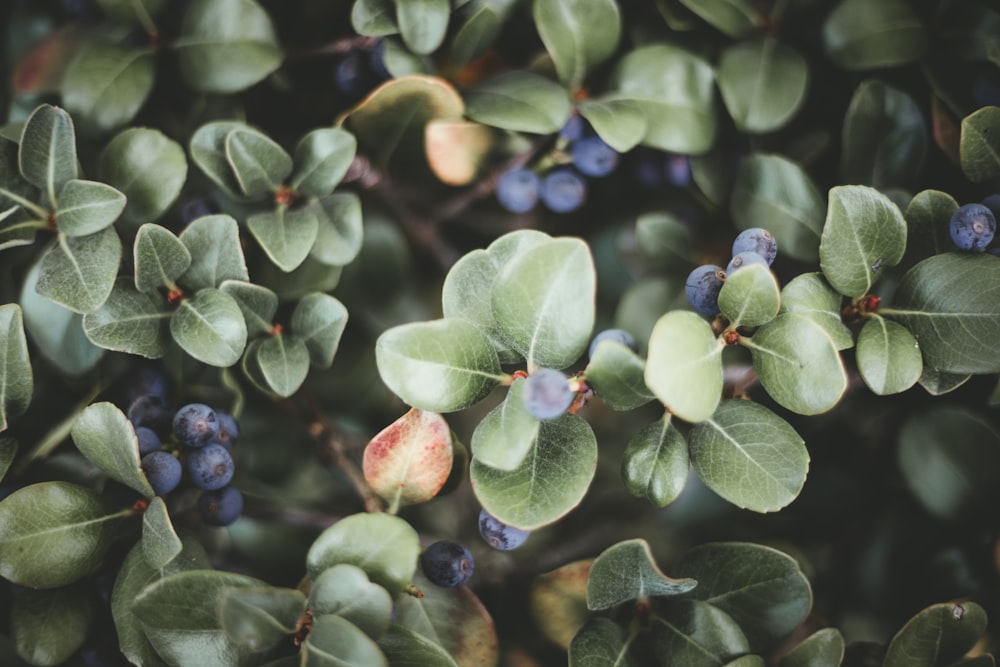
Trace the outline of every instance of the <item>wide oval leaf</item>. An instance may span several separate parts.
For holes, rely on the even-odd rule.
[[[622,461],[621,474],[626,487],[632,495],[646,498],[659,507],[665,507],[676,499],[685,487],[690,467],[690,463],[687,440],[672,422],[669,414],[662,419],[644,428],[629,440]]]
[[[883,667],[932,667],[939,665],[952,664],[959,660],[976,645],[986,631],[987,615],[983,608],[973,601],[957,603],[945,603],[933,605],[924,609],[915,616],[892,638],[886,651]]]
[[[743,267],[738,271],[727,277],[719,294],[718,303],[722,314],[729,320],[732,327],[756,327],[771,321],[779,313],[780,297],[777,279],[766,265],[757,264]]]
[[[629,348],[617,341],[608,340],[600,342],[586,367],[584,377],[587,383],[608,406],[615,410],[631,410],[651,401],[654,397],[644,382],[645,361]]]
[[[59,205],[55,214],[55,223],[60,232],[69,236],[83,236],[96,233],[113,224],[121,214],[126,204],[126,196],[114,188],[103,183],[73,178],[64,185],[59,194]]]
[[[353,135],[340,128],[321,128],[310,132],[301,139],[295,147],[293,159],[294,168],[288,185],[307,197],[324,197],[330,194],[343,178],[352,162],[357,148],[357,141]]]
[[[339,564],[327,569],[312,582],[309,593],[309,607],[314,615],[336,614],[345,618],[357,626],[371,638],[378,639],[389,627],[393,613],[393,601],[386,589],[370,581],[364,570],[352,564]]]
[[[241,196],[241,189],[227,157],[225,147],[225,140],[229,133],[237,129],[244,129],[248,127],[243,123],[232,121],[213,121],[199,127],[192,135],[189,142],[189,148],[192,159],[205,175],[228,194],[235,198]]]
[[[351,24],[355,31],[362,35],[375,37],[394,34],[399,31],[395,16],[395,3],[391,0],[356,0],[353,4],[351,11]]]
[[[219,367],[227,367],[237,363],[247,343],[247,329],[240,308],[232,297],[218,289],[203,289],[190,298],[185,298],[170,319],[170,331],[173,338],[188,354],[206,364]]]
[[[959,207],[958,203],[950,194],[937,190],[928,189],[915,194],[903,212],[908,227],[906,258],[914,263],[927,257],[945,252],[955,248],[950,238],[949,223],[952,216]]]
[[[274,192],[292,171],[292,158],[281,146],[264,134],[250,127],[233,129],[226,134],[224,142],[225,155],[243,195],[254,200],[266,198]]]
[[[228,280],[222,283],[219,289],[228,294],[236,301],[242,313],[247,326],[248,337],[253,337],[262,333],[271,334],[275,332],[274,319],[279,305],[277,295],[266,287],[243,281]]]
[[[446,421],[439,414],[413,408],[374,436],[365,447],[363,457],[363,471],[365,479],[375,492],[389,502],[391,508],[426,502],[438,494],[451,472],[454,457],[451,431]]]
[[[362,211],[359,197],[353,192],[338,192],[309,203],[319,222],[319,226],[316,239],[310,252],[310,257],[326,265],[337,266],[347,265],[357,257],[362,247],[364,232],[362,222]]]
[[[294,634],[307,606],[307,600],[301,591],[274,587],[255,588],[232,588],[224,591],[218,605],[218,614],[223,628],[230,639],[239,646],[243,647],[249,652],[260,653],[274,647],[284,639]]]
[[[86,313],[96,311],[108,297],[115,283],[122,254],[122,242],[113,227],[109,227],[88,236],[70,237],[60,234],[55,243],[42,257],[36,290],[41,295],[78,313]]]
[[[135,286],[141,292],[151,292],[165,286],[169,286],[190,267],[192,260],[191,252],[172,232],[156,224],[148,223],[141,226],[136,235],[133,250],[133,261],[135,269]]]
[[[162,497],[156,496],[151,501],[143,515],[143,530],[140,544],[147,563],[151,568],[159,570],[165,567],[179,555],[183,547],[181,540],[178,536],[172,524],[166,504]]]
[[[69,111],[83,119],[84,123],[103,131],[109,131],[131,121],[138,113],[152,91],[155,80],[155,64],[152,51],[145,49],[131,49],[115,44],[94,40],[86,44],[77,54],[66,70],[61,88],[63,102]]]
[[[356,626],[347,620],[337,615],[325,615],[317,618],[302,648],[301,664],[305,667],[388,667],[389,663],[375,642]]]
[[[286,398],[295,393],[306,379],[309,368],[309,353],[305,343],[296,337],[277,334],[265,338],[254,350],[255,362],[267,386],[278,396]]]
[[[402,625],[394,624],[389,629],[378,641],[378,645],[388,659],[390,665],[403,665],[407,664],[420,665],[424,667],[459,667],[455,661],[444,648],[430,639]]]
[[[33,665],[63,665],[84,643],[93,626],[94,601],[86,584],[50,590],[19,589],[12,594],[10,605],[10,637],[14,642],[18,655]]]
[[[138,441],[132,424],[124,413],[111,402],[100,402],[89,405],[79,416],[74,423],[70,434],[76,446],[91,462],[112,478],[148,497],[155,495],[141,468]]]
[[[169,321],[172,314],[158,293],[141,293],[136,290],[131,280],[127,278],[119,278],[104,304],[95,311],[84,315],[82,321],[83,331],[89,341],[100,348],[133,354],[149,358],[160,358],[166,355],[170,345]]]
[[[577,109],[580,115],[588,121],[596,134],[617,152],[624,153],[630,150],[640,143],[646,134],[648,124],[641,105],[629,99],[588,99],[578,104]]]
[[[15,303],[0,305],[0,433],[8,428],[8,417],[18,416],[26,411],[31,401],[34,384],[34,378],[29,356],[21,307]],[[0,471],[1,480],[5,469]]]
[[[670,656],[670,665],[683,665],[687,667],[712,667],[725,664],[731,659],[745,653],[750,649],[747,638],[735,620],[722,609],[707,603],[690,599],[670,599],[657,605],[657,611],[650,620],[650,632],[658,655]]]
[[[733,44],[723,51],[718,66],[717,79],[722,98],[737,127],[743,131],[753,133],[771,132],[786,125],[805,102],[808,82],[808,66],[806,60],[798,51],[771,38]]]
[[[78,177],[78,167],[74,126],[71,118],[65,110],[43,103],[33,111],[24,124],[19,143],[18,166],[22,176],[46,195],[50,207],[54,209],[58,205],[57,195],[66,182]]]
[[[249,276],[240,241],[237,221],[229,215],[219,214],[199,218],[191,222],[178,237],[191,254],[192,260],[191,265],[178,279],[182,286],[192,291],[204,288],[216,287],[226,280],[249,281]]]
[[[645,372],[646,385],[668,410],[685,421],[695,423],[711,417],[719,402],[723,386],[722,357],[722,345],[715,336],[709,324],[700,316],[690,311],[671,311],[658,319],[650,337]]]
[[[877,395],[888,395],[902,392],[916,384],[922,373],[922,356],[916,339],[906,328],[897,323],[876,315],[863,326],[858,336],[856,351],[856,360],[860,374],[868,387]]]
[[[841,316],[842,295],[832,288],[820,272],[813,272],[798,275],[783,287],[780,296],[780,313],[795,313],[808,317],[821,326],[831,338],[838,350],[848,349],[855,344],[851,331],[843,322]]]
[[[783,656],[778,663],[778,667],[840,667],[845,654],[845,640],[839,629],[830,627],[819,630],[812,634]]]
[[[1000,176],[1000,141],[997,130],[1000,125],[1000,109],[996,106],[986,106],[974,112],[962,120],[961,128],[960,151],[961,168],[966,177],[973,182],[985,182]]]
[[[613,665],[617,667],[635,667],[636,663],[628,651],[634,637],[626,637],[622,627],[608,618],[596,617],[589,620],[577,631],[568,648],[568,667],[586,667],[590,665]]]
[[[617,543],[602,552],[591,565],[587,583],[587,607],[593,611],[606,610],[624,602],[647,597],[680,595],[695,588],[698,582],[692,578],[676,579],[663,574],[656,564],[648,543],[642,539],[633,539]]]
[[[534,0],[532,11],[535,25],[546,49],[551,56],[560,80],[572,89],[580,87],[589,71],[612,55],[617,48],[621,34],[621,19],[619,7],[614,0]]]
[[[557,83],[539,74],[523,70],[511,70],[491,79],[465,92],[466,115],[473,120],[491,126],[509,130],[543,134],[555,133],[565,124],[571,114],[571,104],[566,91]]]
[[[292,314],[291,331],[296,338],[304,342],[309,354],[312,365],[322,368],[329,368],[332,364],[348,319],[347,309],[339,300],[327,294],[317,292],[308,294],[301,298]]]
[[[396,22],[403,40],[409,50],[417,54],[429,54],[438,48],[445,37],[451,12],[450,0],[395,0],[396,10]]]
[[[883,0],[873,3],[862,0],[841,0],[826,18],[822,30],[823,45],[831,60],[841,67],[854,70],[874,69],[902,65],[919,59],[927,43],[923,25],[913,8],[904,0]]]
[[[297,268],[308,256],[317,237],[319,229],[319,221],[314,211],[310,208],[291,209],[280,206],[271,211],[266,211],[250,215],[247,220],[247,228],[266,254],[282,271],[289,272]]]
[[[538,441],[541,421],[528,411],[523,398],[525,383],[524,378],[516,378],[511,385],[503,402],[490,411],[476,426],[469,444],[473,456],[481,463],[492,468],[510,471],[518,467]]]

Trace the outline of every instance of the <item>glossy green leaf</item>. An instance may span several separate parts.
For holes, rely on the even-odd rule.
[[[746,266],[727,277],[719,294],[718,303],[722,314],[728,319],[733,327],[756,327],[771,321],[779,313],[780,295],[777,280],[768,267],[758,264]]]
[[[307,599],[299,590],[273,587],[256,588],[237,588],[226,590],[219,601],[218,613],[222,626],[230,640],[247,651],[258,653],[270,649],[295,632],[299,621],[306,609]]]
[[[383,587],[394,597],[404,591],[410,583],[416,569],[420,550],[419,536],[405,519],[383,513],[361,513],[345,517],[321,533],[309,550],[307,557],[307,568],[310,577],[314,580],[326,569],[342,563],[356,565],[366,572],[371,581]]]
[[[927,42],[923,25],[913,8],[904,0],[883,0],[874,4],[863,0],[841,0],[826,17],[822,29],[822,41],[828,55],[835,64],[846,69],[857,70],[873,69],[897,66],[916,61],[922,54]]]
[[[219,186],[228,194],[234,197],[241,197],[241,189],[228,158],[226,151],[226,138],[230,132],[249,127],[242,123],[229,121],[214,121],[201,126],[192,135],[189,142],[189,150],[193,161],[209,179]]]
[[[581,102],[577,107],[578,112],[589,122],[595,133],[619,153],[625,153],[640,143],[646,133],[648,124],[640,104],[628,99],[591,99]]]
[[[141,545],[144,556],[148,565],[153,569],[159,570],[165,567],[181,553],[183,546],[172,524],[166,505],[162,497],[156,496],[151,501],[143,516]]]
[[[619,625],[607,618],[597,617],[590,620],[577,631],[568,649],[568,667],[589,667],[595,665],[609,665],[615,667],[635,667],[636,663],[627,651],[633,639],[625,637],[623,630]]]
[[[308,197],[324,197],[330,194],[343,178],[351,164],[357,150],[357,141],[353,135],[341,128],[322,128],[310,132],[301,139],[295,147],[293,160],[294,166],[289,185],[300,193]]]
[[[669,414],[662,419],[647,426],[629,439],[622,462],[621,474],[626,487],[632,495],[645,498],[659,507],[664,507],[673,502],[685,487],[690,467],[687,439],[676,427]]]
[[[14,303],[0,305],[0,433],[8,428],[8,418],[19,416],[26,411],[31,401],[34,384],[33,372],[29,356],[21,307]]]
[[[535,0],[532,6],[533,19],[541,39],[553,61],[560,80],[572,89],[580,87],[589,71],[607,59],[616,51],[621,35],[621,17],[619,8],[614,0]]]
[[[137,232],[133,249],[135,273],[135,286],[141,292],[151,292],[165,286],[170,286],[190,267],[192,260],[190,251],[172,232],[156,224],[148,223],[141,226]]]
[[[282,55],[270,17],[258,3],[252,0],[193,0],[185,14],[180,36],[174,44],[185,81],[196,90],[213,93],[229,93],[241,90],[259,82],[280,66]]]
[[[171,313],[163,299],[156,293],[141,293],[136,290],[131,279],[119,278],[107,299],[99,309],[83,316],[82,325],[87,340],[100,348],[133,354],[149,358],[161,358],[166,354],[170,344],[169,321]]]
[[[869,185],[883,191],[893,187],[913,187],[919,177],[927,148],[927,129],[920,109],[912,97],[903,91],[877,80],[868,79],[862,82],[856,89],[844,120],[840,169],[840,178],[843,183]]]
[[[364,570],[352,564],[339,564],[326,569],[312,583],[309,595],[309,608],[315,616],[335,614],[343,617],[355,625],[370,637],[377,640],[388,629],[393,612],[393,601],[386,589],[370,581]]]
[[[989,511],[996,499],[995,486],[990,482],[1000,470],[1000,435],[984,420],[967,410],[956,406],[941,406],[915,414],[903,423],[898,435],[897,458],[907,487],[930,513],[943,519],[957,521],[978,512]]]
[[[684,665],[688,667],[708,667],[725,664],[731,659],[749,651],[748,640],[735,620],[722,609],[704,602],[688,599],[671,599],[660,605],[659,613],[652,617],[650,634],[658,655],[669,656],[668,665]]]
[[[191,297],[183,300],[170,319],[170,331],[173,338],[186,352],[196,359],[211,366],[226,367],[235,364],[243,353],[247,339],[247,328],[238,304],[231,296],[217,289],[203,289]]]
[[[766,16],[761,13],[761,6],[749,0],[679,0],[689,10],[711,25],[730,37],[735,38],[745,37],[761,27],[766,20]]]
[[[356,626],[340,616],[334,615],[327,615],[316,618],[312,630],[302,647],[302,667],[388,667],[389,665],[384,655],[375,643]]]
[[[803,415],[819,414],[834,408],[847,389],[847,374],[835,344],[825,329],[810,317],[796,313],[785,313],[763,326],[750,338],[741,338],[739,343],[750,349],[755,369],[764,388],[773,399],[786,408]]]
[[[216,287],[226,280],[249,281],[249,276],[241,246],[237,223],[231,216],[221,214],[202,217],[191,222],[180,235],[180,240],[191,254],[192,260],[191,266],[179,278],[180,284],[185,288],[193,291],[209,287]]]
[[[642,46],[626,54],[618,63],[613,71],[610,86],[616,97],[634,100],[642,110],[648,123],[643,144],[657,149],[687,154],[699,154],[707,151],[714,142],[717,129],[714,70],[707,61],[680,47],[663,43],[655,43]]]
[[[594,477],[597,458],[597,440],[588,423],[576,415],[565,414],[556,419],[540,422],[536,446],[531,448],[518,467],[509,471],[490,467],[473,457],[470,471],[470,479],[477,499],[488,512],[503,522],[527,530],[532,530],[556,521],[579,504]]]
[[[949,229],[950,218],[959,206],[951,195],[941,191],[928,189],[920,192],[913,196],[904,213],[908,229],[906,257],[915,262],[930,256],[950,250],[954,247],[950,238]]]
[[[182,146],[156,129],[132,127],[120,132],[111,140],[100,154],[99,169],[101,180],[116,188],[127,197],[127,202],[120,220],[133,227],[158,220],[177,198],[187,177],[188,169],[187,159]]]
[[[960,147],[961,169],[968,179],[974,182],[985,182],[1000,176],[1000,140],[997,136],[997,129],[1000,125],[1000,106],[987,106],[977,110],[962,120]]]
[[[298,267],[309,254],[318,234],[319,222],[314,212],[308,208],[290,209],[280,206],[271,211],[267,211],[251,215],[247,220],[247,228],[271,260],[284,271],[289,272]]]
[[[839,629],[830,627],[816,631],[783,656],[778,663],[778,667],[839,667],[844,659],[845,651],[845,640]]]
[[[362,35],[376,37],[398,33],[399,29],[396,20],[395,4],[394,0],[355,0],[351,12],[351,24],[355,31]]]
[[[278,308],[278,297],[274,292],[262,286],[247,282],[231,280],[227,280],[220,284],[220,290],[233,297],[240,309],[246,322],[249,338],[262,333],[272,333],[274,325],[274,318]]]
[[[892,307],[881,309],[880,313],[898,321],[912,333],[919,343],[925,366],[935,370],[959,374],[1000,372],[1000,339],[995,335],[1000,325],[1000,259],[988,254],[975,255],[954,253],[946,253],[925,259],[905,274],[894,296]]]
[[[706,602],[730,615],[738,624],[749,640],[751,650],[760,650],[787,636],[805,620],[812,606],[812,593],[809,582],[796,561],[785,553],[763,545],[735,542],[722,542],[702,545],[688,551],[675,571],[680,575],[695,578],[699,584],[691,593],[691,597]]]
[[[396,10],[396,21],[404,43],[413,52],[419,54],[428,54],[436,50],[443,40],[447,29],[451,11],[449,0],[395,0]]]
[[[137,438],[133,426],[124,413],[111,402],[92,403],[79,416],[73,426],[70,434],[76,446],[86,458],[113,479],[148,497],[155,495],[141,468]]]
[[[967,382],[972,376],[968,374],[955,374],[941,371],[937,371],[924,366],[918,382],[927,392],[933,396],[939,396],[953,391]]]
[[[780,296],[780,313],[794,313],[808,317],[823,328],[830,337],[838,350],[848,349],[854,345],[853,335],[850,330],[843,322],[840,315],[843,296],[829,285],[821,273],[814,272],[797,275],[783,287]]]
[[[60,232],[69,236],[83,236],[96,233],[113,224],[123,211],[126,203],[126,196],[109,185],[93,181],[73,179],[66,182],[59,192],[59,205],[55,215],[55,223]]]
[[[543,134],[555,133],[564,125],[570,116],[571,106],[567,93],[559,84],[541,75],[523,70],[511,70],[493,78],[465,92],[466,115],[473,120],[484,124],[509,130]]]
[[[85,584],[51,590],[20,589],[12,595],[10,611],[10,633],[19,656],[33,665],[61,665],[84,644],[93,625],[94,605],[93,599]]]
[[[881,271],[900,262],[905,250],[907,231],[906,223],[897,206],[886,196],[869,186],[836,186],[830,190],[827,214],[820,245],[820,263],[825,277],[835,289],[846,296],[859,297],[869,292]]]
[[[435,497],[448,479],[453,462],[452,434],[447,422],[439,414],[413,408],[374,436],[365,447],[362,465],[364,478],[374,491],[389,503],[390,508],[425,502]]]
[[[645,372],[646,385],[671,413],[686,421],[694,423],[707,419],[715,410],[719,402],[723,386],[722,359],[722,345],[716,338],[709,324],[700,316],[690,311],[670,311],[659,318],[651,334]]]
[[[360,200],[356,194],[349,192],[338,192],[315,201],[309,205],[319,221],[316,239],[310,251],[310,257],[327,265],[340,266],[346,265],[355,259],[361,250],[363,239],[362,212]]]
[[[768,229],[777,241],[779,255],[785,255],[802,261],[813,262],[819,257],[818,251],[825,211],[824,202],[814,182],[798,164],[778,155],[755,154],[742,161],[737,173],[730,201],[730,211],[736,228],[740,230],[756,227]]]
[[[378,645],[385,655],[391,667],[458,667],[457,663],[446,650],[430,639],[416,632],[398,624],[393,624],[389,629],[378,641]]]
[[[300,299],[292,314],[291,325],[292,335],[305,343],[312,365],[322,368],[329,368],[332,364],[348,319],[348,311],[340,301],[329,295],[317,292],[306,295]]]
[[[126,124],[135,117],[151,93],[155,80],[155,61],[151,50],[127,48],[117,44],[95,40],[86,43],[69,65],[63,78],[62,99],[68,111],[77,116],[85,123],[103,131],[108,131]]]
[[[690,432],[690,457],[695,471],[705,484],[723,498],[742,508],[758,512],[770,512],[779,510],[791,503],[800,493],[805,482],[810,460],[804,441],[791,425],[766,407],[749,401],[734,399],[721,402],[713,415],[707,420],[696,425]]]
[[[937,665],[949,665],[959,660],[976,645],[986,631],[987,617],[985,610],[973,601],[957,603],[945,603],[933,605],[924,609],[908,621],[889,643],[883,663],[885,667],[933,667]]]
[[[262,133],[250,128],[232,129],[226,136],[224,143],[225,155],[242,193],[251,199],[258,200],[268,197],[281,185],[292,170],[292,158],[281,146]]]
[[[481,463],[489,467],[509,471],[518,468],[532,449],[537,445],[540,436],[541,422],[528,411],[523,399],[525,380],[517,377],[511,385],[503,402],[490,411],[477,425],[469,443],[472,455]]]
[[[60,108],[44,104],[34,110],[25,123],[19,143],[18,164],[21,176],[45,194],[49,207],[56,208],[58,202],[57,195],[67,181],[78,178],[78,169],[74,127],[69,114]]]
[[[807,61],[798,51],[771,38],[735,43],[721,53],[717,75],[719,88],[724,102],[738,129],[751,133],[764,133],[776,130],[786,125],[802,107],[806,97],[809,75]]]
[[[864,324],[858,336],[856,351],[856,360],[861,377],[873,392],[879,395],[888,395],[902,392],[916,384],[922,372],[922,358],[918,343],[912,334],[900,324],[876,315]]]
[[[60,234],[41,260],[40,271],[36,287],[37,293],[78,313],[93,312],[103,304],[113,288],[122,254],[122,242],[112,226],[86,236],[70,237]]]
[[[101,562],[114,537],[114,523],[122,514],[108,514],[100,498],[93,491],[78,485],[65,482],[51,481],[26,486],[12,493],[0,503],[0,575],[18,585],[34,588],[54,588],[72,583],[87,575]]]
[[[689,578],[679,579],[672,578],[662,573],[656,564],[648,543],[642,539],[633,539],[618,543],[602,552],[594,561],[590,569],[587,585],[587,607],[592,611],[606,610],[624,602],[647,597],[679,595],[690,591],[697,586],[697,581]],[[621,575],[628,572],[626,578]]]
[[[585,379],[602,401],[615,410],[632,410],[650,401],[655,398],[645,384],[645,361],[630,349],[617,341],[604,341],[598,345],[585,370]]]
[[[405,402],[411,406],[434,412],[450,412],[470,406],[485,397],[503,378],[497,355],[482,332],[468,321],[459,319],[441,319],[427,322],[417,322],[396,326],[382,333],[376,341],[375,352],[379,373],[386,385]]]

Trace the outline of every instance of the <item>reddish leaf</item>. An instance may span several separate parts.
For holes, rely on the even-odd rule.
[[[426,126],[425,143],[428,162],[432,170],[441,181],[448,185],[459,186],[468,184],[481,172],[484,161],[495,146],[495,136],[493,128],[469,121],[433,120]]]
[[[69,63],[76,54],[82,41],[81,30],[73,25],[67,25],[52,32],[40,40],[21,60],[15,68],[13,78],[15,93],[49,93],[58,91],[65,71]]]
[[[363,460],[363,471],[366,480],[374,490],[394,507],[424,502],[432,498],[439,492],[451,472],[453,461],[453,451],[450,427],[440,414],[414,408],[384,429],[369,442],[365,450]]]

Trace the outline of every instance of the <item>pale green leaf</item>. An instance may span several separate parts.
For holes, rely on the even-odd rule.
[[[272,195],[292,171],[292,159],[281,146],[262,133],[248,127],[231,130],[226,136],[224,142],[225,155],[243,194],[251,199],[258,200]]]
[[[572,89],[580,87],[589,71],[612,55],[617,48],[621,34],[621,16],[617,3],[613,0],[535,0],[532,7],[534,22],[542,41],[551,57],[561,81]]]
[[[722,359],[722,344],[715,336],[709,324],[695,312],[678,310],[667,313],[658,319],[650,337],[645,372],[646,385],[671,413],[688,422],[696,423],[709,418],[716,408],[720,399],[723,386]]]
[[[565,124],[571,114],[571,104],[566,91],[557,83],[541,75],[524,70],[511,70],[495,77],[467,91],[464,96],[467,116],[471,119],[484,124],[509,130],[542,134],[556,133]]]
[[[822,41],[828,55],[835,64],[846,69],[861,70],[898,66],[918,60],[926,47],[927,41],[923,26],[915,10],[904,0],[882,0],[873,3],[866,0],[841,0],[826,17],[822,27]]]
[[[757,264],[745,266],[727,277],[719,294],[718,303],[722,314],[729,320],[732,327],[758,327],[770,321],[779,313],[780,296],[777,280],[767,266]]]
[[[614,410],[633,410],[655,398],[644,382],[645,361],[630,349],[617,341],[604,341],[598,345],[585,370],[585,379],[601,400]]]
[[[141,546],[147,564],[153,569],[159,570],[165,567],[179,555],[182,550],[182,542],[176,533],[171,521],[166,504],[162,497],[154,496],[143,515]]]
[[[278,297],[274,292],[263,286],[241,281],[227,280],[220,284],[221,290],[234,298],[242,313],[247,326],[248,337],[252,337],[262,333],[271,333],[274,328],[274,320],[278,307]]]
[[[587,99],[577,106],[578,113],[589,122],[595,133],[619,153],[627,152],[640,143],[646,134],[648,124],[641,105],[629,99]]]
[[[249,275],[240,242],[238,227],[236,220],[227,215],[220,214],[201,217],[190,223],[178,237],[191,254],[192,260],[191,266],[179,278],[180,284],[191,291],[209,287],[216,287],[226,280],[249,281]]]
[[[389,667],[389,663],[377,645],[356,626],[347,620],[337,615],[325,615],[317,618],[309,635],[302,647],[302,667]]]
[[[135,117],[149,96],[155,81],[155,63],[152,51],[147,49],[134,49],[94,39],[81,48],[66,70],[61,88],[63,102],[68,110],[88,124],[102,131],[108,131],[127,123]]]
[[[907,622],[891,640],[885,654],[884,667],[933,667],[953,664],[964,656],[980,641],[987,628],[987,615],[984,609],[975,602],[965,601],[958,603],[941,603],[925,608]]]
[[[171,314],[165,301],[156,293],[141,293],[136,290],[131,280],[127,278],[119,278],[107,299],[99,309],[83,316],[82,323],[83,331],[89,341],[100,348],[138,355],[149,358],[161,358],[166,354],[170,345],[170,335],[168,325]]]
[[[319,226],[318,218],[310,208],[291,209],[282,206],[269,211],[253,214],[247,220],[247,227],[251,234],[272,261],[286,273],[298,267],[309,254],[317,237]]]
[[[69,236],[82,236],[96,233],[113,224],[121,214],[126,204],[125,195],[109,185],[94,181],[73,179],[66,182],[59,193],[59,205],[55,214],[55,223],[60,232]]]
[[[273,335],[264,339],[254,352],[257,365],[269,388],[280,397],[286,398],[295,393],[305,380],[309,369],[309,353],[304,342],[294,337],[282,335]]]
[[[405,44],[413,52],[419,54],[428,54],[436,50],[443,40],[447,30],[451,9],[449,0],[395,0],[396,10],[396,21]]]
[[[900,324],[876,315],[866,322],[859,333],[856,350],[856,361],[861,377],[872,391],[880,396],[899,393],[913,386],[921,376],[922,368],[922,358],[918,343],[912,334]]]
[[[113,479],[148,497],[155,495],[141,468],[137,438],[133,426],[124,413],[112,403],[106,402],[92,403],[81,413],[74,423],[70,434],[76,447],[92,463]]]
[[[321,128],[313,131],[304,136],[295,147],[293,159],[294,166],[289,185],[300,193],[308,197],[324,197],[330,194],[343,178],[351,164],[357,148],[357,141],[353,135],[341,128]]]
[[[822,274],[818,272],[797,275],[783,287],[780,296],[780,313],[796,313],[810,318],[824,329],[831,338],[838,350],[848,349],[854,345],[853,335],[841,318],[841,308],[843,297],[827,283]]]
[[[34,384],[33,372],[29,356],[21,308],[15,303],[0,305],[0,433],[8,428],[8,418],[18,416],[26,411],[31,401]]]
[[[961,126],[960,155],[962,170],[968,179],[974,182],[985,182],[1000,176],[1000,141],[997,130],[1000,125],[1000,106],[984,106],[963,119]]]
[[[191,297],[183,300],[170,319],[170,331],[173,338],[187,353],[196,359],[212,366],[225,367],[235,364],[243,353],[247,339],[247,328],[238,304],[232,297],[218,289],[203,289]]]
[[[294,336],[305,343],[312,365],[322,368],[329,368],[332,364],[348,319],[348,312],[344,305],[334,297],[323,293],[310,293],[301,298],[293,311],[291,322],[291,331]]]
[[[134,227],[160,218],[177,198],[186,179],[188,171],[187,159],[183,147],[157,129],[132,127],[125,130],[115,136],[101,152],[99,165],[101,180],[122,192],[128,199],[120,220]]]
[[[771,38],[737,43],[725,48],[720,58],[717,75],[719,87],[723,100],[738,129],[752,133],[767,133],[781,128],[793,118],[805,102],[809,75],[807,61],[798,51]]]
[[[657,566],[648,543],[642,539],[633,539],[617,543],[603,552],[592,562],[587,581],[587,608],[593,611],[605,610],[627,601],[658,596],[672,596],[686,593],[697,587],[697,581],[690,578],[676,579],[663,574]]]
[[[537,443],[540,436],[541,422],[528,411],[523,399],[525,380],[517,377],[511,385],[503,402],[490,411],[477,425],[469,442],[471,452],[477,461],[492,468],[508,471],[517,469]]]
[[[57,195],[66,182],[78,177],[78,169],[74,127],[71,118],[65,110],[44,103],[36,108],[25,122],[19,142],[18,164],[21,176],[44,193],[51,208],[56,208],[58,204]]]
[[[40,294],[78,313],[86,313],[96,311],[108,297],[114,285],[122,253],[122,242],[113,227],[108,227],[100,231],[86,236],[70,237],[60,234],[53,245],[42,258],[36,290]]]
[[[365,571],[355,565],[343,563],[327,568],[312,583],[309,594],[309,609],[317,616],[335,614],[344,617],[374,639],[378,639],[388,628],[393,614],[393,601],[386,589],[370,581]]]
[[[135,286],[141,292],[151,292],[161,287],[168,287],[191,266],[192,259],[190,251],[172,232],[161,226],[152,223],[148,223],[141,226],[137,232],[133,249],[135,273]]]

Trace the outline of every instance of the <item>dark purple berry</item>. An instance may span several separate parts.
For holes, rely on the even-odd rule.
[[[239,436],[240,432],[238,424],[235,419],[231,414],[225,412],[217,411],[216,414],[219,425],[219,430],[213,442],[224,446],[229,450],[235,443]]]
[[[538,419],[547,420],[556,418],[563,414],[571,405],[574,397],[574,393],[570,386],[566,375],[555,369],[541,368],[531,373],[526,379],[522,397],[527,410]]]
[[[603,177],[614,171],[618,164],[620,157],[619,153],[597,135],[591,135],[577,140],[572,144],[571,153],[573,164],[581,173],[593,177]]]
[[[229,451],[221,444],[210,444],[192,451],[187,457],[187,469],[193,483],[199,488],[206,490],[217,490],[230,483],[234,474],[235,466]]]
[[[559,136],[567,142],[575,142],[583,137],[588,128],[588,124],[583,117],[574,112],[560,131]]]
[[[145,426],[157,431],[162,431],[171,423],[172,415],[164,399],[156,395],[147,395],[139,397],[128,406],[127,417],[135,427]]]
[[[201,447],[214,440],[218,433],[219,425],[217,415],[213,409],[206,405],[198,403],[191,403],[180,408],[173,419],[173,432],[180,442],[192,447]]]
[[[734,256],[730,261],[726,268],[726,275],[730,276],[741,268],[754,264],[759,264],[766,267],[768,264],[765,258],[755,252],[749,251],[744,251]]]
[[[770,232],[762,228],[755,228],[745,229],[736,236],[732,248],[732,256],[734,257],[741,253],[749,251],[757,254],[763,258],[768,265],[772,264],[777,254],[777,242]]]
[[[137,438],[140,457],[153,452],[160,450],[161,446],[161,440],[155,431],[147,427],[136,427],[135,431]]]
[[[634,352],[637,352],[637,345],[633,336],[626,331],[619,329],[608,329],[598,333],[591,341],[588,351],[588,357],[593,358],[599,344],[606,340],[611,340],[621,344]]]
[[[570,168],[557,168],[548,172],[541,182],[539,195],[544,205],[552,211],[558,213],[567,213],[577,209],[583,204],[586,197],[586,181],[578,172]]]
[[[182,466],[178,459],[167,451],[155,451],[143,457],[141,461],[143,470],[156,495],[161,496],[171,492],[179,485],[182,475]]]
[[[990,209],[982,204],[974,203],[961,206],[952,216],[950,222],[950,233],[952,241],[959,250],[974,252],[982,250],[990,244],[996,231],[996,219]]]
[[[482,509],[479,516],[479,527],[480,533],[484,539],[492,548],[502,551],[512,550],[521,546],[530,535],[530,531],[521,529],[505,524],[494,517],[486,510]]]
[[[213,491],[203,491],[199,497],[197,504],[200,515],[207,524],[220,527],[232,524],[242,513],[244,505],[242,494],[234,486],[227,486]]]
[[[689,302],[697,313],[712,316],[718,314],[719,310],[718,303],[718,297],[723,284],[725,274],[720,266],[713,265],[702,265],[694,269],[686,279],[685,292]]]
[[[375,86],[376,82],[375,77],[370,68],[368,57],[361,50],[351,50],[337,61],[334,72],[335,83],[339,91],[348,98],[360,98]]]
[[[466,583],[472,576],[474,569],[474,560],[467,548],[456,542],[449,540],[442,540],[432,544],[425,549],[421,556],[421,566],[426,577],[434,584],[444,587],[454,587]]]
[[[502,174],[497,183],[496,193],[497,199],[501,206],[509,212],[518,214],[527,212],[535,208],[539,197],[540,180],[535,172],[526,168],[519,168],[506,171]]]

